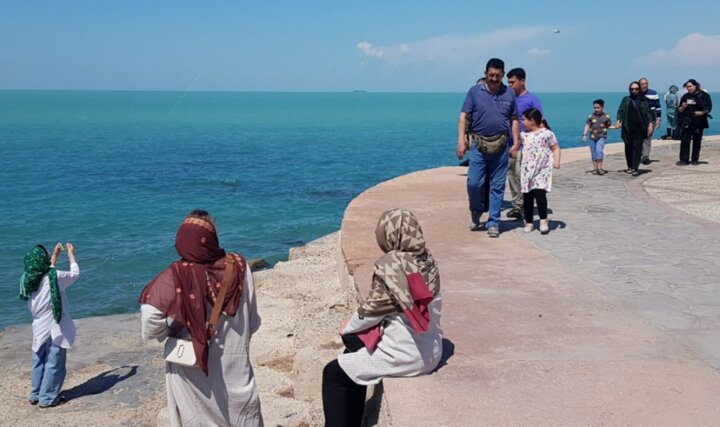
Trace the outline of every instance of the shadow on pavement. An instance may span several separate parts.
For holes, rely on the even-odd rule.
[[[63,392],[62,395],[66,402],[80,397],[99,394],[109,390],[117,384],[137,374],[138,365],[132,366],[125,366],[106,371],[90,379],[83,383]],[[125,374],[113,373],[120,370],[129,369]]]
[[[454,355],[455,346],[453,342],[443,337],[442,344],[442,356],[440,361],[437,366],[431,373],[434,373],[438,371],[443,367],[447,365],[448,360]]]

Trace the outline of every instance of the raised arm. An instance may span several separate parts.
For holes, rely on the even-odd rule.
[[[66,243],[67,250],[70,267],[70,271],[57,270],[57,277],[58,285],[62,291],[74,283],[80,276],[80,271],[75,254],[74,249],[74,245],[71,243]]]

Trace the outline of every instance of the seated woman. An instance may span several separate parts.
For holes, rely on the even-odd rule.
[[[435,369],[442,356],[441,301],[439,272],[434,259],[426,248],[422,231],[415,215],[406,209],[395,209],[384,213],[380,218],[376,231],[377,240],[380,247],[386,254],[375,262],[372,286],[369,296],[349,321],[342,326],[341,333],[347,348],[344,354],[326,365],[323,372],[322,396],[326,426],[360,426],[363,415],[367,385],[376,384],[384,377],[411,377],[429,373]]]
[[[208,212],[197,210],[188,214],[177,232],[175,247],[181,259],[174,262],[147,285],[140,296],[143,338],[163,340],[168,337],[190,337],[198,366],[187,366],[166,362],[166,381],[169,419],[172,426],[216,425],[221,426],[262,426],[263,422],[258,394],[249,357],[250,338],[260,327],[252,275],[244,258],[237,254],[228,254],[219,246],[215,221]],[[215,330],[206,326],[217,300],[223,310]],[[224,299],[219,299],[224,291]]]

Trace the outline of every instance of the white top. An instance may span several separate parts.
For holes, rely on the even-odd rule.
[[[60,292],[63,314],[59,324],[55,322],[52,312],[50,282],[47,274],[42,278],[39,288],[30,297],[28,301],[28,308],[33,318],[32,326],[33,334],[32,351],[38,351],[48,338],[52,339],[53,344],[67,349],[71,348],[76,336],[76,329],[70,313],[68,301],[65,290],[79,278],[80,270],[77,263],[72,263],[69,271],[56,270],[57,274],[57,281]]]
[[[242,298],[237,313],[229,319],[224,313],[219,318],[217,333],[209,344],[208,359],[208,377],[199,367],[188,367],[166,362],[166,381],[169,419],[172,427],[210,426],[263,427],[263,422],[259,397],[249,356],[250,338],[260,327],[261,319],[258,314],[253,280],[250,268],[246,266],[246,272]],[[166,338],[173,320],[156,308],[148,304],[141,304],[141,332],[144,339],[156,339],[161,342]],[[186,329],[178,335],[183,336],[187,335]],[[213,309],[208,303],[208,314]]]
[[[421,334],[415,333],[404,314],[397,314],[385,316],[368,316],[361,318],[356,311],[344,330],[343,334],[363,331],[383,321],[385,322],[382,338],[372,355],[365,347],[356,352],[338,355],[338,362],[346,374],[356,383],[362,385],[376,384],[384,377],[407,377],[421,375],[432,372],[441,360],[442,354],[442,330],[440,324],[442,301],[440,292],[428,306],[430,317],[428,330]]]

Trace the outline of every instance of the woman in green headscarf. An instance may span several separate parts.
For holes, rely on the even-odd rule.
[[[24,259],[24,270],[20,282],[20,298],[27,301],[29,310],[33,317],[32,372],[31,376],[32,387],[29,399],[31,404],[38,404],[42,408],[52,407],[59,403],[59,396],[66,373],[66,352],[73,344],[75,337],[75,326],[70,315],[65,289],[77,280],[80,273],[74,252],[74,246],[70,243],[66,244],[71,271],[60,271],[55,268],[55,262],[64,248],[58,242],[51,257],[43,245],[36,245],[28,251]]]

